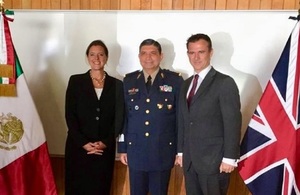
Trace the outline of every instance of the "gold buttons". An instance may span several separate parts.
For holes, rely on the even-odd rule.
[[[150,135],[147,131],[145,134],[146,138],[147,137]]]
[[[149,104],[150,100],[149,97],[148,99],[147,97],[146,102],[148,102]]]
[[[151,112],[148,110],[145,111],[147,115],[148,114]]]
[[[149,121],[145,121],[145,125],[149,125]]]

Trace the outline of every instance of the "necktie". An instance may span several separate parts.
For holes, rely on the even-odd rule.
[[[146,86],[148,94],[149,93],[152,83],[152,79],[150,75],[149,75],[147,79]]]
[[[190,105],[190,104],[195,93],[195,92],[197,85],[199,75],[197,73],[194,77],[192,87],[188,95],[187,101],[188,107],[189,109]]]

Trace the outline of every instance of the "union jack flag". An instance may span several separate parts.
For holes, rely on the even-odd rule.
[[[266,88],[254,113],[249,124],[241,144],[241,158],[238,167],[239,173],[247,186],[253,195],[299,195],[300,179],[300,138],[299,123],[300,119],[299,108],[299,97],[300,89],[299,82],[300,72],[299,23],[298,21],[291,33],[273,73],[271,78],[267,84]]]

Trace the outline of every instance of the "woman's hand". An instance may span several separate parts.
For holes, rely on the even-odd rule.
[[[90,142],[86,144],[82,147],[87,151],[87,154],[91,154],[102,155],[103,153],[103,148],[100,147],[98,142],[93,142],[95,143]]]
[[[104,150],[107,146],[101,141],[97,141],[99,142],[94,142],[95,146],[96,144],[97,149]]]

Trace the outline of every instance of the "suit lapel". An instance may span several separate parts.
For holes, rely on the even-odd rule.
[[[85,93],[87,97],[88,97],[92,100],[98,100],[97,96],[95,92],[95,89],[94,88],[92,78],[91,80],[89,71],[85,73],[84,76],[84,80],[82,81],[84,88]]]
[[[184,97],[185,103],[185,108],[187,109],[188,108],[187,101],[187,95],[189,87],[190,86],[193,79],[192,75],[191,77],[190,77],[185,81],[187,82],[184,82],[183,86],[183,90],[182,88]]]
[[[137,77],[136,81],[136,85],[138,89],[139,89],[141,93],[146,94],[147,94],[147,90],[146,86],[145,79],[144,75],[142,71],[141,70]]]
[[[206,89],[210,84],[213,80],[216,73],[216,70],[213,68],[211,68],[211,69],[205,77],[201,83],[192,100],[191,105],[204,93]]]
[[[106,76],[103,88],[103,91],[101,95],[100,100],[104,98],[109,94],[113,84],[112,83],[112,79],[106,72]]]

